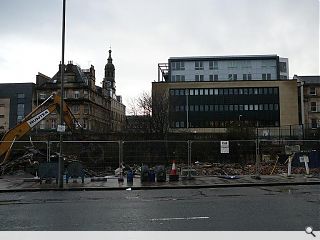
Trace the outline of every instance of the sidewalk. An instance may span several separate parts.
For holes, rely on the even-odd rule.
[[[132,190],[165,189],[197,188],[214,188],[237,187],[269,186],[290,185],[309,185],[320,184],[320,179],[319,175],[315,176],[293,175],[289,178],[283,175],[262,175],[260,180],[254,179],[249,175],[241,176],[237,179],[227,179],[216,176],[206,177],[196,177],[191,180],[180,180],[177,182],[168,182],[168,181],[160,183],[156,182],[152,183],[141,183],[140,178],[139,177],[135,177],[132,184],[128,184],[125,177],[124,182],[120,183],[118,182],[118,178],[114,177],[108,177],[107,181],[96,181],[92,182],[90,178],[86,178],[83,184],[81,183],[81,179],[77,179],[75,183],[71,178],[67,185],[64,180],[63,189],[59,189],[54,179],[51,183],[44,183],[35,182],[32,177],[20,175],[21,176],[0,176],[0,192],[14,192],[29,191],[70,190],[82,191],[85,190],[125,190],[129,188]]]

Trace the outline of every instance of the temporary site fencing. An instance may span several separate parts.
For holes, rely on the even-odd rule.
[[[288,156],[293,155],[292,168],[292,173],[305,173],[305,163],[300,161],[300,156],[308,156],[310,169],[311,173],[318,173],[320,165],[320,140],[256,140],[238,140],[222,141],[200,140],[178,141],[151,140],[141,141],[63,141],[63,155],[65,167],[72,162],[77,162],[81,163],[87,176],[108,176],[115,175],[116,171],[120,167],[126,171],[131,168],[135,173],[139,174],[139,170],[142,165],[146,165],[151,169],[162,164],[169,172],[174,159],[180,173],[184,170],[193,171],[194,176],[239,175],[269,175],[274,174],[287,173]],[[45,162],[58,162],[59,154],[59,141],[16,141],[12,146],[8,160],[2,164],[2,174],[6,174],[11,173],[17,170],[22,170],[35,174],[38,164]]]

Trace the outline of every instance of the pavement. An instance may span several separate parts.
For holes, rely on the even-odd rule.
[[[137,190],[160,189],[172,189],[195,188],[216,188],[239,187],[262,186],[300,185],[315,185],[320,184],[320,178],[319,174],[310,176],[299,174],[288,177],[285,175],[261,175],[260,179],[256,179],[252,176],[247,175],[230,177],[216,176],[207,176],[203,177],[197,176],[189,180],[180,178],[179,181],[171,182],[168,181],[164,182],[151,182],[141,183],[140,177],[134,177],[133,183],[127,182],[125,177],[123,182],[118,182],[118,177],[113,176],[109,176],[92,181],[92,178],[85,178],[83,184],[80,179],[69,179],[69,183],[64,182],[62,190],[60,189],[54,179],[50,184],[44,181],[40,184],[39,180],[29,175],[20,174],[22,175],[8,175],[0,176],[0,192],[48,191],[52,190],[57,191],[68,191],[72,190],[77,191],[104,190]]]

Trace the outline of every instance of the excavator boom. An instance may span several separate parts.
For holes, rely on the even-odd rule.
[[[27,116],[15,127],[9,130],[3,137],[0,143],[0,158],[5,154],[5,158],[0,164],[1,165],[7,160],[8,156],[8,152],[11,148],[14,141],[18,140],[30,131],[34,127],[40,122],[53,112],[59,110],[60,110],[61,100],[60,96],[54,94],[48,98],[45,102],[35,109]],[[75,125],[80,126],[76,119],[65,102],[63,102],[63,117],[64,121],[72,132],[76,127]],[[34,116],[33,115],[51,99],[53,97],[53,102],[44,110]]]

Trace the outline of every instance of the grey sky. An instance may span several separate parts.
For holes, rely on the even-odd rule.
[[[72,60],[87,69],[91,64],[95,66],[97,85],[102,81],[104,66],[107,60],[107,49],[112,46],[116,75],[117,93],[123,96],[125,104],[144,90],[150,90],[152,81],[157,79],[157,64],[173,56],[202,56],[252,54],[275,54],[289,58],[289,69],[291,78],[294,74],[303,75],[319,75],[319,0],[196,0],[159,0],[67,0],[66,39],[65,61]],[[61,56],[61,22],[62,0],[1,0],[0,17],[0,82],[35,82],[35,75],[40,72],[51,77],[56,73]]]

